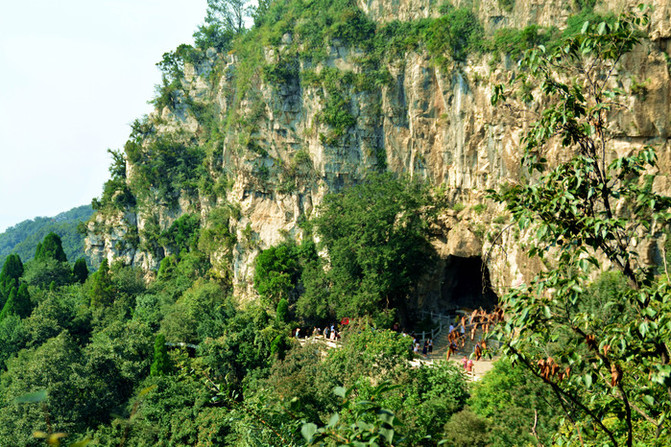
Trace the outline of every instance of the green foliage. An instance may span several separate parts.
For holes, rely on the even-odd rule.
[[[144,147],[132,140],[127,143],[125,148],[128,159],[134,166],[134,172],[130,179],[130,189],[141,200],[148,200],[155,196],[148,196],[150,191],[166,206],[174,207],[181,190],[192,191],[196,189],[201,173],[202,165],[205,155],[202,148],[189,141],[182,141],[177,136],[163,135],[157,137]]]
[[[402,439],[398,432],[402,425],[391,410],[382,407],[377,401],[390,388],[389,384],[383,383],[374,388],[373,396],[370,400],[358,401],[354,400],[353,390],[339,387],[334,390],[335,394],[343,399],[342,408],[339,413],[334,413],[325,426],[319,427],[313,423],[307,423],[302,426],[301,433],[309,445],[324,445],[334,443],[344,446],[391,446],[399,443]]]
[[[572,419],[565,422],[555,441],[619,445],[661,445],[670,428],[666,419],[671,409],[666,398],[671,379],[667,342],[670,338],[671,295],[667,278],[654,278],[654,270],[643,264],[633,249],[633,234],[648,240],[657,229],[669,227],[671,199],[653,192],[656,154],[649,146],[621,157],[610,144],[610,119],[621,104],[622,89],[610,87],[617,83],[619,60],[643,40],[642,28],[647,24],[647,16],[630,13],[611,21],[585,22],[578,34],[569,35],[554,49],[529,52],[521,63],[524,70],[512,82],[539,85],[539,98],[527,98],[545,106],[523,140],[523,163],[533,181],[526,185],[506,188],[493,196],[506,203],[519,228],[531,237],[528,254],[553,265],[533,280],[510,291],[504,299],[507,319],[501,334],[507,355],[550,387]],[[603,269],[599,259],[605,259],[626,281],[606,277],[590,287],[590,277]],[[560,161],[550,165],[545,158],[551,141],[560,141],[563,154]],[[508,92],[501,86],[496,87],[493,101],[507,98]]]
[[[194,34],[194,41],[197,48],[205,50],[209,48],[213,48],[219,52],[226,53],[231,48],[234,34],[231,30],[225,30],[215,24],[206,24],[200,26]]]
[[[18,255],[25,262],[29,261],[34,255],[38,244],[51,232],[58,234],[61,239],[63,249],[68,259],[76,259],[84,256],[84,235],[77,231],[77,225],[88,220],[93,211],[88,204],[68,211],[51,218],[43,217],[38,217],[32,220],[26,220],[7,229],[4,233],[0,234],[0,264],[4,264],[6,257],[11,253]]]
[[[0,322],[10,315],[15,315],[21,318],[27,317],[32,312],[32,304],[29,292],[26,284],[21,284],[18,289],[12,288],[4,305],[0,314]]]
[[[26,335],[26,344],[32,346],[40,346],[51,338],[58,336],[61,332],[66,332],[79,344],[86,342],[91,336],[91,317],[88,307],[87,297],[78,289],[73,290],[65,289],[60,289],[54,292],[39,290],[33,294],[33,300],[37,303],[30,316],[23,321],[22,328]],[[17,351],[27,346],[25,345],[18,345]]]
[[[226,326],[221,326],[215,338],[207,338],[200,344],[203,360],[203,364],[211,370],[211,378],[217,382],[224,384],[230,395],[240,392],[242,384],[248,376],[261,375],[270,365],[273,359],[271,352],[271,344],[281,332],[271,326],[271,318],[265,311],[257,307],[252,308],[244,312],[234,312],[230,307],[226,315]]]
[[[24,271],[24,267],[20,257],[16,254],[10,254],[6,259],[4,263],[0,272],[0,284],[4,285],[7,284],[18,285],[18,279],[23,275]]]
[[[71,266],[66,262],[61,262],[51,258],[47,258],[42,260],[36,260],[34,259],[26,264],[25,271],[23,278],[29,285],[44,289],[48,288],[53,284],[57,287],[69,284],[73,281]]]
[[[329,251],[329,269],[311,268],[309,273],[325,275],[325,282],[313,277],[306,281],[306,291],[300,300],[313,302],[310,307],[319,306],[317,300],[328,300],[323,305],[334,310],[339,318],[375,314],[385,308],[393,308],[405,311],[408,297],[425,268],[432,260],[433,252],[426,238],[428,225],[433,212],[427,190],[420,184],[395,179],[388,175],[372,175],[366,182],[325,198],[315,222],[322,246]],[[318,287],[324,282],[328,284],[326,291]],[[305,309],[309,306],[299,304],[299,309]]]
[[[512,12],[513,9],[515,4],[515,0],[498,0],[498,4],[500,8],[507,12]]]
[[[412,357],[411,343],[412,339],[390,330],[377,330],[372,327],[365,325],[361,326],[349,326],[343,335],[343,346],[339,349],[328,351],[328,362],[337,366],[337,377],[344,386],[353,386],[361,376],[372,377],[393,378],[397,372],[405,367],[405,361]]]
[[[86,416],[82,407],[71,403],[84,401],[88,397],[92,397],[85,388],[76,385],[82,378],[82,356],[80,351],[67,334],[63,333],[34,349],[21,351],[18,356],[7,361],[7,370],[0,375],[0,384],[3,389],[2,408],[0,408],[0,437],[6,445],[21,446],[34,445],[31,441],[32,433],[37,430],[51,432],[49,424],[59,427],[63,432],[76,432],[83,428]],[[16,398],[41,389],[46,389],[47,399],[39,405],[28,403],[22,403]],[[64,369],[62,365],[70,365]]]
[[[596,4],[598,0],[573,0],[573,5],[575,9],[577,9],[582,12],[591,12]]]
[[[276,314],[277,320],[282,323],[289,323],[289,306],[288,302],[285,298],[281,298],[277,305]]]
[[[300,248],[293,242],[286,242],[277,246],[271,247],[261,252],[257,257],[255,261],[255,266],[254,285],[266,304],[273,307],[277,307],[280,300],[295,296],[294,291],[298,285],[302,269],[300,259]]]
[[[67,262],[67,258],[62,246],[62,242],[60,238],[56,233],[50,232],[36,248],[35,257],[35,261],[42,261],[48,259],[52,259],[61,262]]]
[[[530,25],[522,29],[503,28],[496,31],[487,44],[490,52],[497,54],[504,54],[516,61],[520,59],[525,51],[543,45],[549,48],[556,44],[559,31],[555,28],[544,28],[537,25]]]
[[[151,376],[158,376],[170,374],[172,368],[167,351],[165,335],[160,332],[156,337],[154,345],[154,352],[153,361],[151,365],[150,372]]]
[[[161,234],[160,239],[164,246],[169,247],[173,253],[179,253],[183,250],[191,251],[195,249],[198,242],[200,226],[200,219],[198,215],[186,213],[181,216],[173,222],[169,228]]]
[[[89,287],[90,302],[92,307],[108,306],[111,305],[114,300],[114,287],[108,262],[104,257],[99,268],[91,277]]]
[[[428,26],[423,34],[423,38],[429,51],[436,59],[439,63],[444,64],[446,54],[450,56],[454,61],[464,61],[469,53],[479,51],[484,35],[484,31],[475,14],[472,11],[462,8],[450,10],[446,15],[435,20]]]
[[[73,267],[73,276],[75,280],[80,283],[84,283],[88,277],[89,271],[86,262],[85,258],[78,258]]]
[[[345,132],[356,124],[356,118],[351,114],[350,109],[351,109],[349,96],[339,91],[333,91],[326,99],[323,111],[319,115],[321,121],[333,128],[330,134],[321,138],[322,142],[328,144],[335,144],[345,133]]]
[[[473,387],[472,396],[469,402],[472,411],[487,421],[488,445],[499,446],[532,444],[538,442],[545,444],[550,444],[559,427],[559,420],[562,415],[560,410],[561,405],[552,391],[538,378],[528,374],[521,366],[514,367],[507,360],[500,360],[495,363],[493,370],[489,372]],[[532,428],[536,434],[532,436]]]
[[[208,6],[206,20],[207,23],[218,27],[223,31],[229,31],[235,33],[242,33],[245,29],[245,20],[250,17],[253,10],[250,0],[208,0]]]
[[[17,303],[16,304],[17,298],[17,292],[16,288],[11,288],[9,292],[6,300],[0,312],[0,322],[5,318],[10,315],[17,315],[16,309]]]
[[[22,319],[16,315],[8,315],[0,320],[0,370],[4,370],[6,361],[24,348],[28,338]]]
[[[453,415],[445,426],[445,434],[447,445],[451,445],[455,446],[466,445],[476,447],[485,447],[490,445],[488,437],[488,429],[486,421],[473,412],[468,408],[465,409]]]
[[[202,280],[197,281],[179,297],[172,308],[167,311],[162,323],[163,332],[168,335],[168,341],[193,343],[208,337],[218,336],[224,322],[233,312],[231,304],[226,298],[224,289],[214,282]]]
[[[612,26],[616,21],[617,17],[612,14],[601,15],[593,12],[591,8],[585,8],[587,9],[582,9],[576,14],[569,16],[566,26],[562,33],[563,38],[579,35],[585,22],[589,22],[593,25],[597,25],[604,22]],[[592,0],[585,0],[590,1]]]
[[[399,387],[397,393],[391,393],[384,401],[384,405],[390,408],[404,421],[407,440],[406,445],[436,445],[444,436],[444,426],[449,421],[451,416],[463,409],[468,397],[468,388],[467,379],[464,371],[455,365],[447,362],[443,362],[432,365],[424,365],[417,368],[406,368],[395,382]]]

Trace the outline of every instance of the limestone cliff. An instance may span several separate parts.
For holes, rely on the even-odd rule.
[[[224,222],[229,234],[220,236],[207,251],[222,276],[230,275],[238,297],[253,297],[253,261],[258,252],[289,237],[303,238],[300,222],[312,216],[325,194],[359,182],[368,172],[385,169],[424,179],[439,188],[454,206],[442,216],[440,233],[434,244],[442,259],[422,286],[420,299],[430,306],[444,298],[446,285],[452,280],[448,266],[457,258],[483,258],[496,292],[522,279],[535,270],[509,232],[499,233],[507,218],[501,207],[485,200],[484,190],[496,187],[502,179],[519,179],[519,143],[529,117],[491,106],[492,85],[506,81],[516,60],[493,52],[472,54],[463,61],[436,62],[435,55],[420,46],[393,56],[370,60],[358,44],[332,36],[324,42],[323,55],[311,59],[297,56],[305,44],[290,27],[271,45],[265,45],[259,54],[223,53],[210,49],[184,65],[179,88],[135,131],[135,149],[126,147],[127,161],[125,181],[135,200],[101,208],[89,224],[88,252],[93,259],[118,258],[152,272],[171,249],[156,235],[166,232],[179,216],[195,213],[205,229]],[[671,50],[671,6],[668,1],[655,0],[649,31],[652,41],[637,48],[625,61],[619,80],[643,86],[646,94],[630,97],[627,109],[615,116],[618,151],[651,142],[657,144],[662,174],[671,172],[671,148],[669,144],[671,98],[668,55]],[[486,35],[505,27],[562,25],[574,11],[569,2],[525,0],[506,2],[494,0],[459,0],[453,6],[470,8],[478,17]],[[198,184],[184,180],[166,193],[160,177],[182,176],[191,169],[185,156],[185,170],[149,179],[145,166],[159,151],[155,143],[168,134],[174,146],[200,148],[207,172],[199,174]],[[358,0],[359,7],[373,22],[410,21],[441,16],[436,0]],[[337,99],[346,110],[346,125],[328,118],[330,109]],[[636,2],[615,0],[598,5],[596,9],[617,11]],[[664,190],[671,189],[667,176],[661,176],[658,187]]]

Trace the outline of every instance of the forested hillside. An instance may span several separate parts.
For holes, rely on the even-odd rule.
[[[251,12],[238,0],[209,0],[206,21],[194,34],[195,42],[165,54],[158,65],[164,72],[151,115],[137,119],[125,147],[112,152],[110,175],[87,223],[87,249],[98,268],[92,275],[84,262],[65,255],[62,238],[51,232],[39,242],[32,260],[11,254],[0,272],[0,445],[201,446],[368,446],[667,445],[671,436],[671,294],[667,267],[671,201],[667,189],[671,160],[667,139],[666,86],[631,73],[669,74],[664,4],[653,10],[592,2],[543,2],[532,15],[525,0],[441,3],[418,1],[264,0]],[[473,367],[495,358],[496,362],[485,376],[474,375]]]
[[[18,254],[24,262],[33,258],[38,243],[49,233],[53,232],[61,236],[64,251],[69,259],[74,260],[84,256],[84,235],[81,230],[82,226],[93,214],[93,210],[90,205],[83,205],[57,215],[53,217],[39,217],[21,222],[5,230],[0,236],[0,267],[4,264],[6,257],[11,253]]]

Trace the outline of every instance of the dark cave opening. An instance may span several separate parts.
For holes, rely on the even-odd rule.
[[[462,257],[450,255],[446,260],[443,281],[441,287],[441,299],[450,308],[468,308],[473,309],[481,307],[490,311],[498,302],[498,298],[492,289],[488,269],[480,257]]]

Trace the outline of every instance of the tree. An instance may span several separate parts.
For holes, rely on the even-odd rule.
[[[14,286],[18,285],[18,279],[22,276],[24,271],[24,267],[19,255],[15,254],[10,254],[6,259],[1,271],[0,272],[0,284],[3,284],[11,282]]]
[[[41,288],[48,289],[51,285],[60,286],[68,284],[72,282],[72,270],[70,266],[67,262],[61,262],[51,258],[47,258],[40,260],[32,260],[27,263],[23,279],[29,285]]]
[[[510,184],[492,196],[505,203],[523,233],[527,235],[528,255],[542,259],[551,266],[529,283],[513,289],[503,298],[507,321],[500,334],[508,356],[550,386],[566,414],[565,424],[558,436],[566,442],[592,442],[632,446],[635,442],[646,445],[661,445],[670,432],[671,367],[668,342],[671,338],[671,286],[667,277],[654,277],[655,270],[641,263],[633,246],[668,229],[671,200],[653,191],[656,154],[652,147],[644,147],[623,156],[613,150],[611,118],[627,94],[618,87],[619,62],[645,38],[640,30],[647,22],[647,16],[630,12],[609,23],[585,23],[580,34],[566,37],[551,51],[541,47],[525,54],[521,71],[512,82],[527,103],[541,106],[542,110],[524,138],[524,162],[528,175],[528,184]],[[610,266],[620,271],[628,283],[626,289],[594,299],[589,277]],[[563,151],[559,161],[550,162],[545,158],[553,142],[559,142]],[[502,86],[496,86],[493,104],[509,99],[509,92]],[[596,303],[612,312],[597,311],[592,304]]]
[[[208,6],[206,20],[207,24],[215,24],[224,30],[230,30],[235,33],[239,33],[245,30],[245,20],[252,15],[253,9],[249,0],[208,0]]]
[[[94,307],[111,305],[114,299],[114,287],[107,259],[104,257],[97,272],[94,273],[91,277],[89,293],[91,306]]]
[[[156,337],[154,347],[154,352],[153,361],[150,368],[150,372],[151,376],[169,375],[172,369],[170,360],[167,353],[165,334],[159,333]]]
[[[11,289],[9,296],[0,313],[0,322],[9,315],[16,315],[22,318],[29,316],[32,310],[32,305],[29,292],[26,284],[21,284],[18,289],[14,288]]]
[[[24,274],[24,267],[19,256],[15,254],[10,254],[6,259],[1,271],[0,272],[0,306],[3,306],[8,298],[11,291],[19,286],[19,278]]]
[[[16,309],[16,298],[17,292],[16,288],[11,288],[6,301],[0,312],[0,321],[4,320],[7,316],[12,315],[17,315]]]
[[[328,305],[335,310],[338,318],[377,314],[382,309],[397,309],[405,313],[414,288],[427,266],[433,262],[435,254],[427,239],[429,225],[434,211],[428,191],[419,183],[396,179],[390,175],[373,175],[361,184],[347,189],[341,193],[326,196],[320,208],[319,215],[314,221],[321,245],[328,251],[328,266],[322,266],[320,273],[326,277]],[[325,295],[323,287],[307,288],[301,301],[314,301]],[[322,282],[311,278],[305,285],[319,286]],[[317,269],[309,269],[310,273],[318,273]],[[306,308],[303,302],[298,307]]]
[[[284,243],[277,246],[271,247],[261,252],[256,258],[255,263],[254,285],[264,301],[273,306],[277,306],[280,300],[289,298],[292,291],[297,287],[301,271],[301,266],[299,260],[298,246],[294,243]]]
[[[279,322],[284,323],[289,323],[289,307],[288,303],[286,299],[282,298],[277,304],[276,313],[276,317]]]
[[[52,426],[65,433],[81,433],[85,428],[86,410],[84,404],[90,396],[82,388],[86,382],[83,376],[82,357],[80,350],[67,334],[63,332],[40,346],[20,351],[17,356],[7,360],[7,369],[0,376],[3,391],[2,402],[0,409],[0,439],[4,445],[20,446],[37,445],[31,438],[35,431],[51,432]],[[39,390],[45,390],[42,401],[39,405],[34,403],[23,403],[20,398],[29,393],[33,393]]]
[[[60,262],[67,262],[67,258],[62,246],[61,238],[55,232],[51,232],[45,236],[45,237],[41,244],[38,244],[35,255],[35,260],[53,259]]]
[[[80,283],[84,283],[88,277],[89,273],[85,258],[78,258],[73,267],[73,275],[76,281]]]
[[[551,390],[543,382],[520,366],[514,368],[509,361],[502,359],[494,363],[494,368],[485,375],[472,389],[469,404],[472,411],[488,421],[489,445],[531,445],[535,443],[550,445],[553,436],[557,431],[561,408]]]
[[[353,389],[348,389],[341,387],[336,387],[333,393],[342,399],[340,412],[334,414],[322,428],[313,423],[307,423],[302,426],[301,433],[309,445],[367,446],[385,446],[402,445],[403,438],[399,434],[400,429],[403,425],[392,411],[379,404],[380,397],[393,388],[389,383],[381,383],[374,388],[372,399],[363,401],[355,401],[356,394]]]

